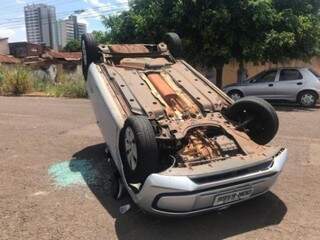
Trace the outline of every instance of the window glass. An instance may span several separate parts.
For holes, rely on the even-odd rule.
[[[303,78],[301,74],[298,70],[294,69],[283,69],[282,71],[281,69],[280,77],[280,81],[286,81],[295,80],[299,80]]]
[[[261,74],[256,77],[253,81],[253,83],[258,83],[273,82],[275,81],[276,73],[277,75],[277,70],[270,70],[272,71],[268,71]]]
[[[313,73],[317,78],[320,78],[320,74],[318,72],[313,69],[309,69],[309,71]]]

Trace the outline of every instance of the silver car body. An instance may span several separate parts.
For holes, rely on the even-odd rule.
[[[254,96],[269,100],[284,100],[289,101],[296,102],[299,94],[303,91],[307,90],[312,91],[316,93],[319,98],[320,94],[320,82],[318,78],[307,68],[282,68],[278,69],[272,69],[261,73],[241,83],[232,84],[225,87],[224,91],[228,94],[236,90],[241,92],[243,96]],[[264,80],[256,81],[258,77],[265,74]],[[290,74],[287,79],[284,77],[285,71]]]
[[[107,78],[98,64],[92,63],[89,68],[87,80],[87,88],[99,126],[113,160],[120,174],[124,185],[134,202],[145,211],[156,214],[168,216],[182,216],[195,214],[217,209],[221,209],[233,204],[258,196],[268,191],[275,182],[283,167],[287,159],[287,150],[279,148],[272,157],[267,159],[262,163],[258,165],[242,164],[237,168],[233,166],[228,169],[225,167],[223,172],[215,171],[202,175],[184,176],[182,175],[178,176],[168,175],[168,171],[152,174],[145,181],[142,186],[138,186],[140,191],[136,192],[127,182],[125,177],[118,144],[121,130],[127,117],[117,105],[118,104]]]

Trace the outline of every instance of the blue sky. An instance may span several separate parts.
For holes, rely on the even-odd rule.
[[[1,3],[0,8],[0,37],[9,37],[9,42],[22,41],[26,41],[26,35],[24,23],[24,14],[23,9],[25,5],[35,3],[42,3],[55,6],[58,19],[64,19],[75,11],[80,10],[85,10],[77,14],[79,21],[87,24],[89,32],[96,30],[104,30],[100,16],[103,15],[113,14],[127,8],[127,4],[128,0],[54,0],[0,0]]]

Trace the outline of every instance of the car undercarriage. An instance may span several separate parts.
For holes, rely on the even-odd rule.
[[[192,169],[196,166],[204,164],[214,169],[214,161],[225,161],[230,158],[236,158],[257,161],[264,159],[272,147],[261,146],[251,140],[237,123],[225,118],[222,112],[230,106],[230,100],[193,68],[183,61],[175,62],[165,50],[155,58],[143,56],[150,54],[148,49],[143,45],[113,45],[108,48],[112,53],[111,57],[106,56],[106,63],[100,65],[104,72],[110,79],[110,83],[123,109],[128,114],[146,115],[152,124],[159,147],[160,157],[163,167],[173,166],[175,168],[183,168]],[[164,43],[160,48],[165,49]],[[108,47],[100,47],[104,50]],[[119,57],[115,57],[116,53]]]
[[[264,170],[273,166],[272,158],[285,150],[281,148],[267,145],[274,137],[278,129],[278,118],[272,106],[263,100],[254,98],[245,98],[235,103],[218,88],[195,69],[178,57],[172,55],[178,51],[180,41],[176,34],[171,33],[171,41],[154,44],[134,44],[94,45],[90,37],[83,40],[83,59],[84,74],[88,81],[88,91],[94,107],[99,125],[118,169],[129,189],[135,184],[139,183],[141,188],[155,174],[171,177],[186,177],[194,179],[203,179],[209,176],[230,173],[246,169],[249,174],[249,169]],[[139,187],[135,192],[144,191]]]

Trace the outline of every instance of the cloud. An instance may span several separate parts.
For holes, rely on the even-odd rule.
[[[11,28],[1,28],[0,31],[0,37],[7,37],[9,38],[9,42],[24,41],[26,41],[26,32],[25,27],[20,27],[22,28],[9,29]]]
[[[2,27],[0,30],[0,38],[5,38],[10,37],[14,35],[15,31],[11,29],[5,28]]]
[[[26,0],[16,0],[16,3],[19,4],[26,4]]]
[[[79,15],[78,16],[77,22],[78,21],[80,23],[86,24],[88,28],[89,24],[89,21],[88,20],[83,18]]]
[[[97,11],[102,11],[111,10],[116,8],[123,7],[127,8],[128,6],[128,0],[111,0],[107,2],[109,3],[104,2],[101,0],[82,0],[86,3],[90,5],[95,9],[97,9]]]
[[[78,14],[78,16],[79,20],[84,21],[86,21],[87,18],[94,18],[98,20],[100,19],[101,15],[99,12],[91,8],[89,10],[88,8],[85,12]]]
[[[99,0],[86,0],[84,1],[94,6],[99,7],[106,7],[110,5],[105,3],[104,3]]]

